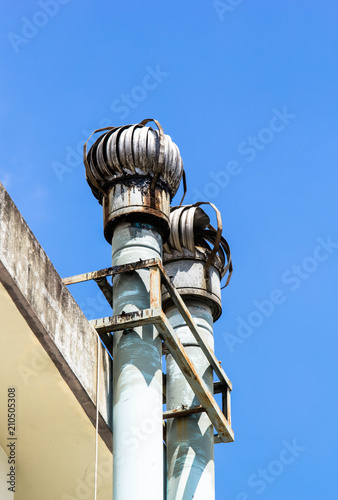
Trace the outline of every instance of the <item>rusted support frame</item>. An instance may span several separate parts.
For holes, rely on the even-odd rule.
[[[180,313],[193,334],[198,343],[214,370],[220,381],[224,383],[232,390],[232,384],[222,368],[214,353],[204,341],[188,309],[183,300],[171,282],[169,277],[161,264],[159,264],[161,272],[163,284],[167,289]]]
[[[150,287],[150,309],[108,317],[90,321],[92,325],[101,335],[110,332],[122,330],[126,331],[142,324],[155,324],[170,353],[181,368],[183,374],[205,410],[218,433],[214,441],[231,442],[235,439],[230,424],[231,420],[230,409],[230,392],[232,385],[211,349],[205,344],[186,305],[172,284],[169,277],[160,262],[156,259],[146,260],[122,266],[118,266],[80,276],[85,276],[89,279],[101,277],[96,274],[103,272],[105,276],[119,273],[128,272],[147,267],[151,268]],[[187,325],[192,332],[221,382],[220,391],[222,395],[222,408],[225,414],[223,414],[208,387],[196,371],[191,361],[161,308],[161,281],[166,287]],[[86,280],[75,277],[73,283]]]

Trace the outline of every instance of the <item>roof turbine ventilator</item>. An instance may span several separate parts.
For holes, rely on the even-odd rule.
[[[185,299],[203,296],[212,306],[214,322],[221,316],[221,292],[220,281],[229,273],[224,288],[229,284],[233,269],[229,245],[222,235],[222,225],[221,214],[214,204],[206,202],[199,202],[193,205],[171,207],[170,219],[170,239],[164,246],[164,262],[167,273],[172,277],[172,281],[179,292]],[[209,204],[215,211],[217,218],[217,230],[210,223],[210,218],[199,205]],[[171,299],[166,292],[163,296],[164,304]]]
[[[87,153],[87,142],[84,148],[84,161],[87,181],[94,195],[104,207],[104,232],[106,239],[110,243],[114,226],[119,222],[134,219],[133,214],[138,213],[138,220],[142,219],[153,224],[159,228],[165,239],[169,236],[169,224],[170,202],[178,190],[183,175],[183,163],[178,147],[165,132],[157,120],[147,119],[138,124],[98,129],[93,133],[105,131],[94,143]],[[158,131],[146,126],[150,120],[156,123]]]

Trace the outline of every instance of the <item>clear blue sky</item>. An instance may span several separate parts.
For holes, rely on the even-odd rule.
[[[231,246],[235,271],[229,287],[223,291],[223,316],[215,325],[216,351],[234,385],[232,396],[235,443],[216,447],[216,499],[325,500],[337,499],[337,315],[338,229],[337,225],[338,5],[334,0],[319,1],[173,0],[166,2],[64,0],[56,2],[22,0],[2,5],[0,46],[2,74],[0,92],[1,133],[0,178],[62,277],[110,266],[110,248],[103,238],[101,209],[86,183],[80,152],[86,135],[101,125],[136,123],[147,117],[156,117],[180,148],[187,174],[189,191],[186,201],[213,201],[222,211],[225,235]],[[89,318],[105,315],[97,290],[89,285],[79,285],[72,290]]]

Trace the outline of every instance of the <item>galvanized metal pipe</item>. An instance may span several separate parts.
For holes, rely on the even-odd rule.
[[[154,326],[147,325],[129,330],[114,333],[113,352],[114,359],[113,378],[113,500],[163,500],[163,430],[162,407],[162,351],[161,340]],[[114,230],[112,240],[112,265],[122,265],[142,259],[162,258],[162,238],[158,231],[148,224],[143,223],[125,222],[117,225]],[[115,275],[113,282],[113,311],[115,315],[149,308],[150,303],[149,290],[149,269],[142,269],[125,274]]]
[[[214,465],[214,436],[213,427],[206,413],[202,413],[168,420],[167,427],[167,459],[168,465],[167,500],[214,500],[215,496]],[[170,322],[184,346],[188,355],[194,364],[197,370],[212,391],[213,387],[213,374],[209,363],[177,309],[172,304],[165,311]],[[187,408],[199,405],[199,402],[191,389],[184,376],[171,355],[167,355],[167,385],[166,390],[167,406],[169,410],[176,409],[183,405]],[[213,318],[210,305],[206,302],[197,298],[185,300],[188,308],[196,323],[205,342],[213,349]]]

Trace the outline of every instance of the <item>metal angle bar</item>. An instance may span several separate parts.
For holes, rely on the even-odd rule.
[[[160,262],[159,259],[150,259],[140,260],[135,262],[122,265],[118,266],[114,266],[110,269],[112,269],[112,273],[113,275],[122,273],[129,272],[144,268],[150,268],[155,266],[159,266]]]
[[[157,324],[161,319],[161,309],[156,308],[154,309],[148,309],[103,318],[92,320],[91,319],[90,323],[96,330],[100,334],[117,331],[125,330],[134,328],[141,325],[150,324]]]
[[[77,275],[71,277],[63,278],[62,280],[65,285],[69,285],[91,280],[108,276],[113,276],[113,275],[132,271],[144,268],[147,268],[159,265],[159,259],[148,259],[146,260],[142,260],[135,262],[119,266],[115,266],[95,271]]]
[[[161,319],[157,326],[157,328],[175,361],[176,361],[182,372],[198,399],[200,403],[205,409],[218,434],[223,442],[230,442],[234,441],[234,433],[205,382],[199,375],[190,359],[186,353],[182,344],[177,336],[165,314],[161,310]]]
[[[163,414],[163,419],[177,418],[184,417],[194,414],[200,413],[206,411],[204,407],[202,405],[198,405],[200,406],[197,406],[185,409],[181,409],[181,408],[173,410],[164,411]]]
[[[62,281],[65,285],[69,285],[96,279],[102,278],[108,276],[112,276],[113,272],[112,268],[106,268],[100,270],[86,273],[73,276],[65,278],[62,279]]]
[[[203,352],[207,358],[221,382],[225,382],[232,391],[232,384],[221,366],[214,353],[210,348],[204,341],[188,309],[183,300],[171,282],[169,277],[166,272],[163,266],[159,265],[161,271],[162,277],[164,284],[171,296],[176,306],[181,314],[187,325],[190,329],[200,346]]]

